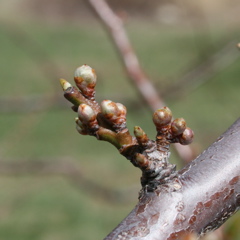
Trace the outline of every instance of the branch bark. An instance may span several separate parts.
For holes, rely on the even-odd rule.
[[[239,209],[240,204],[240,120],[239,119],[205,151],[193,161],[179,171],[177,176],[168,183],[160,186],[153,192],[146,192],[132,212],[104,239],[107,240],[118,239],[145,240],[172,240],[179,239],[188,232],[196,232],[200,235],[210,231],[214,230],[224,223],[227,219]]]

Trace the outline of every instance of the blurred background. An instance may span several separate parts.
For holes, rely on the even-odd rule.
[[[129,80],[112,41],[99,20],[84,0],[41,0],[0,0],[0,83],[0,240],[53,240],[102,239],[127,215],[137,202],[141,174],[108,143],[98,141],[91,137],[79,135],[75,129],[74,119],[76,115],[70,108],[71,104],[64,99],[58,79],[62,77],[73,83],[73,74],[78,65],[87,64],[95,68],[98,76],[97,95],[98,100],[108,99],[123,103],[128,109],[127,121],[130,131],[136,125],[141,126],[152,139],[156,134],[151,118],[152,113],[149,107],[144,104],[137,93],[136,88]],[[176,1],[116,0],[108,0],[109,6],[123,19],[127,33],[144,71],[149,77],[160,95],[171,109],[176,117],[184,117],[189,125],[195,132],[195,140],[192,147],[197,155],[207,147],[239,117],[240,85],[240,53],[236,46],[239,41],[240,2],[236,0],[191,1],[187,0]],[[225,239],[240,239],[239,214],[236,214],[224,227]],[[184,165],[173,151],[171,157],[173,162],[178,164],[178,169]]]

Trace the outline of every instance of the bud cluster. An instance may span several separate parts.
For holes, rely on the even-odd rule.
[[[174,120],[172,120],[172,114],[171,110],[167,107],[165,107],[155,111],[153,115],[153,121],[156,127],[157,131],[157,139],[159,139],[162,145],[165,140],[166,144],[173,143],[177,143],[177,142],[183,145],[186,145],[191,143],[193,139],[194,135],[194,134],[192,130],[186,126],[186,121],[182,118],[178,118]]]
[[[105,120],[108,122],[112,129],[116,130],[114,131],[119,131],[126,128],[126,115],[127,111],[125,106],[124,105],[120,103],[116,103],[109,100],[103,100],[101,103],[100,108],[101,106],[101,113]]]
[[[95,88],[97,79],[95,71],[87,65],[83,65],[76,69],[74,77],[77,87],[75,87],[65,80],[61,78],[60,82],[64,91],[64,95],[73,105],[72,109],[78,113],[78,117],[75,119],[77,131],[83,135],[91,135],[96,137],[97,139],[107,141],[115,146],[123,156],[130,160],[133,165],[141,169],[143,174],[141,179],[142,187],[146,186],[151,192],[160,182],[163,183],[172,177],[176,176],[175,165],[168,163],[169,153],[169,144],[178,142],[184,145],[191,143],[193,136],[193,131],[186,126],[186,121],[182,118],[178,118],[172,121],[172,114],[170,109],[166,107],[156,110],[153,115],[153,121],[156,127],[157,132],[156,141],[150,140],[141,127],[137,126],[134,127],[134,138],[129,132],[126,125],[126,119],[127,109],[123,104],[114,102],[109,100],[103,100],[100,105],[95,100]]]

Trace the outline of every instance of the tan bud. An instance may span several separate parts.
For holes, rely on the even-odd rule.
[[[90,122],[95,120],[96,119],[96,115],[94,111],[89,105],[85,104],[80,104],[78,108],[78,116],[81,121],[86,122]]]
[[[109,100],[103,100],[101,103],[101,111],[104,116],[109,119],[110,119],[114,116],[118,116],[122,113],[121,112],[118,108],[117,104]]]
[[[86,86],[84,87],[94,88],[94,87],[96,84],[97,79],[96,74],[94,69],[93,69],[89,66],[85,64],[79,67],[75,70],[74,78],[77,85],[80,84],[82,87]]]

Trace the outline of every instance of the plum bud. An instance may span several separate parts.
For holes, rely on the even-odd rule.
[[[193,140],[194,134],[193,130],[187,127],[184,131],[179,137],[178,140],[179,138],[179,143],[183,144],[181,145],[186,145],[190,144]]]
[[[178,118],[174,120],[171,125],[171,128],[173,135],[177,136],[178,135],[182,134],[186,128],[186,121],[182,118]]]
[[[122,113],[121,112],[118,107],[117,104],[109,100],[103,100],[101,103],[101,111],[104,116],[109,119],[110,119],[114,116],[118,116]]]
[[[96,74],[94,69],[93,69],[89,66],[85,64],[79,67],[75,70],[74,79],[78,87],[79,87],[81,91],[83,87],[94,88],[96,84],[97,79]]]
[[[78,116],[81,121],[86,122],[90,122],[95,120],[96,119],[96,115],[94,111],[89,105],[85,104],[80,104],[78,108]]]
[[[153,115],[153,121],[157,128],[160,127],[162,127],[170,123],[172,118],[172,114],[170,109],[168,107],[164,107],[164,108],[156,110]]]
[[[117,106],[121,113],[121,115],[125,116],[127,114],[127,110],[125,106],[124,105],[120,103],[116,103]]]

